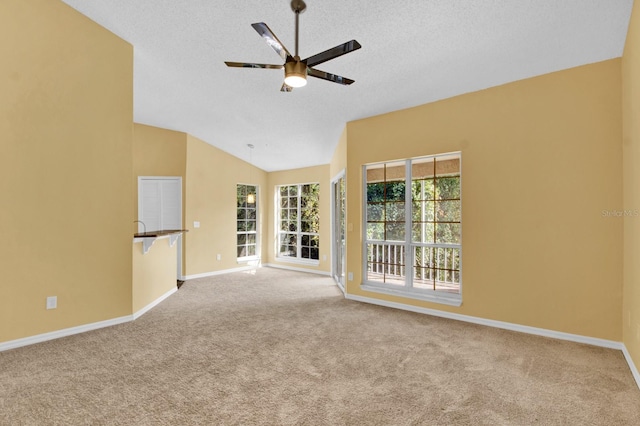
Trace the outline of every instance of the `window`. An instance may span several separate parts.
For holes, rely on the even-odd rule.
[[[461,287],[461,153],[454,153],[364,166],[365,186],[364,212],[366,225],[364,239],[366,257],[364,264],[364,288],[402,294],[445,303],[460,304]]]
[[[278,258],[297,259],[306,262],[318,263],[319,259],[319,183],[289,185],[277,187],[278,201],[277,205],[278,231]]]
[[[258,257],[257,212],[257,206],[258,200],[257,187],[252,185],[237,184],[237,259],[250,259]]]

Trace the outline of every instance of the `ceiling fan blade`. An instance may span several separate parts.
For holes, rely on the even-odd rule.
[[[309,67],[311,67],[351,52],[362,47],[356,40],[352,40],[345,43],[332,48],[303,60],[307,65]]]
[[[285,83],[284,82],[280,90],[282,92],[289,92],[293,91],[293,88],[289,86]]]
[[[252,68],[275,69],[282,69],[284,65],[265,64],[249,63],[233,62],[225,61],[225,64],[230,67]]]
[[[265,23],[261,22],[252,24],[252,26],[267,43],[279,54],[282,59],[286,61],[287,57],[291,56],[289,52],[279,40]]]
[[[339,84],[346,85],[354,84],[354,80],[337,75],[329,73],[323,71],[308,67],[307,70],[307,74],[314,77],[334,82]]]

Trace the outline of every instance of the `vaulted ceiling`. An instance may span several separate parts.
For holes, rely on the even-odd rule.
[[[584,64],[622,56],[633,0],[397,0],[393,1],[337,0],[306,0],[307,10],[300,15],[300,57],[305,58],[355,38],[363,48],[318,66],[322,70],[356,80],[350,87],[310,77],[307,85],[290,93],[281,92],[283,70],[228,68],[223,61],[278,64],[283,62],[250,25],[264,21],[291,53],[294,49],[295,16],[287,0],[62,0],[134,46],[134,121],[141,123],[186,132],[241,159],[250,160],[249,143],[255,146],[251,156],[253,164],[269,172],[328,163],[347,122]]]

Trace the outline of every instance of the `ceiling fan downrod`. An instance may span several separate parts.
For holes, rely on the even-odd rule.
[[[297,62],[299,59],[299,17],[300,13],[303,13],[306,9],[306,5],[303,0],[291,0],[291,7],[295,15],[295,57]]]

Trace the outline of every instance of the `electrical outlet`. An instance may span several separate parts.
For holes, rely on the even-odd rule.
[[[327,256],[325,255],[322,256],[323,261],[326,261],[327,260]]]
[[[57,307],[57,296],[51,296],[46,298],[46,309],[56,309]]]
[[[200,222],[198,221],[194,221],[193,224],[194,228],[200,228]]]
[[[216,256],[216,260],[219,261],[221,260],[221,254],[217,254]]]
[[[348,279],[349,281],[353,281],[353,274],[354,273],[350,272],[348,274]]]

